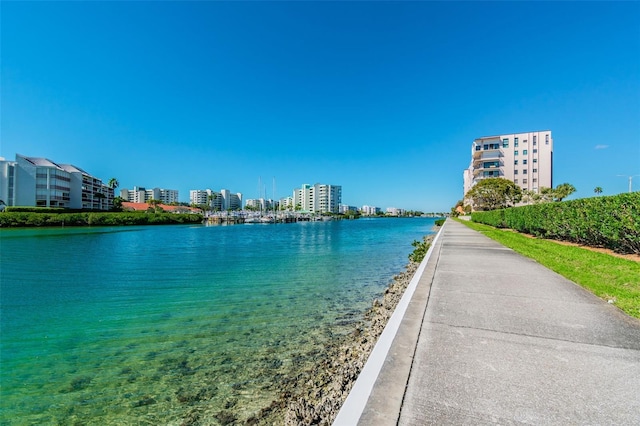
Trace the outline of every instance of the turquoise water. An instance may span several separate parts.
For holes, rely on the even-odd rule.
[[[10,229],[0,230],[1,280],[1,371],[0,424],[182,424],[182,419],[198,415],[214,416],[223,411],[240,420],[255,415],[277,397],[282,382],[291,379],[303,367],[314,362],[314,355],[335,337],[352,329],[354,322],[406,264],[412,241],[432,232],[433,219],[415,218],[300,223],[273,225],[124,227],[112,228]]]

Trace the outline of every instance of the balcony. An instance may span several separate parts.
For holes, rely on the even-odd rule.
[[[501,169],[504,165],[504,162],[501,160],[494,160],[492,161],[478,161],[474,162],[473,173],[474,178],[485,177],[497,177],[505,175]]]
[[[504,166],[502,158],[504,157],[502,150],[494,150],[492,151],[483,151],[482,155],[477,157],[477,159],[474,155],[473,161],[473,165],[474,169],[480,168],[484,168],[485,164],[490,163],[500,163],[495,167],[500,167]]]

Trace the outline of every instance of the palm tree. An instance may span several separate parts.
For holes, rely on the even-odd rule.
[[[111,188],[115,190],[119,185],[119,184],[118,180],[114,177],[109,180],[108,185]]]
[[[555,201],[561,201],[573,193],[576,192],[576,188],[572,185],[568,183],[564,183],[559,185],[553,190],[553,197]]]
[[[212,212],[214,210],[213,203],[217,200],[218,196],[218,194],[214,192],[213,193],[208,195],[207,198],[209,208]]]
[[[602,187],[598,186],[594,188],[594,193],[598,195],[602,193],[603,191]]]
[[[155,214],[157,212],[159,208],[159,204],[161,204],[161,200],[155,199],[150,199],[149,198],[148,203],[151,209],[152,207]],[[162,210],[161,207],[160,210]]]

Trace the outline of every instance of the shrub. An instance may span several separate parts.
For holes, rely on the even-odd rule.
[[[562,240],[590,246],[607,248],[620,253],[640,253],[640,191],[613,196],[589,198],[560,202],[524,206],[485,212],[476,212],[472,214],[472,221],[486,224],[500,228],[509,228],[543,238]]]
[[[0,215],[0,227],[31,227],[54,226],[111,226],[134,225],[201,223],[204,216],[197,214],[176,214],[168,213],[148,214],[145,212],[107,212],[91,213],[87,212],[79,213],[44,213],[22,212],[5,212]]]
[[[415,248],[413,252],[408,256],[411,262],[420,263],[424,258],[431,244],[430,240],[428,241],[425,236],[422,241],[413,240],[412,244]]]

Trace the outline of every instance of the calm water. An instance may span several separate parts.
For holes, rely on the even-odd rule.
[[[313,354],[342,332],[352,329],[353,323],[406,264],[412,241],[432,232],[433,219],[383,219],[267,225],[123,227],[114,228],[16,229],[0,230],[1,280],[1,424],[178,424],[192,413],[216,414],[225,409],[241,420],[255,414],[277,396],[279,381],[293,376],[301,367],[313,361]]]

